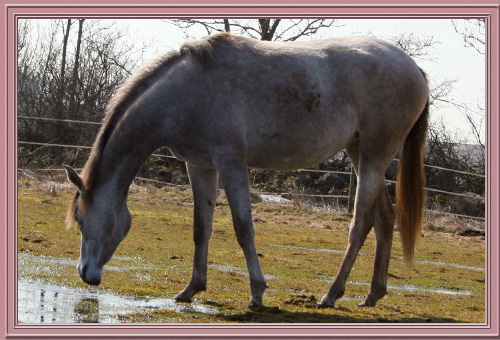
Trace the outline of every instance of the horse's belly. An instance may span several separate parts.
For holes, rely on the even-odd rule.
[[[247,144],[247,157],[249,167],[263,169],[289,170],[310,167],[327,160],[334,156],[352,142],[359,128],[358,123],[358,113],[356,108],[339,100],[334,96],[328,96],[326,90],[321,93],[322,102],[310,110],[305,110],[300,106],[283,103],[276,103],[267,105],[273,110],[253,110],[260,113],[247,120],[246,138]],[[260,106],[266,108],[265,104]]]
[[[289,138],[285,140],[277,140],[276,136],[274,140],[264,139],[261,143],[250,145],[247,151],[248,166],[255,169],[292,170],[310,167],[318,164],[331,158],[344,149],[348,142],[347,140],[337,140],[336,143],[329,141],[318,139],[310,139],[306,141]]]
[[[327,157],[315,158],[310,158],[307,160],[302,159],[298,159],[294,157],[279,157],[267,158],[263,157],[259,159],[251,159],[248,163],[248,167],[252,169],[269,170],[287,171],[294,170],[311,167],[329,159],[336,155],[334,154]]]

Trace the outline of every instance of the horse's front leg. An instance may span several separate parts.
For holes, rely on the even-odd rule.
[[[250,278],[251,294],[252,294],[249,307],[253,308],[261,306],[264,292],[267,287],[264,276],[262,272],[254,242],[255,233],[252,220],[251,207],[246,160],[235,157],[235,159],[230,159],[226,158],[220,165],[219,171],[221,178],[230,206],[233,219],[233,223],[238,242],[242,249],[245,257]]]
[[[194,213],[193,236],[195,247],[192,277],[186,288],[175,297],[175,301],[183,301],[190,302],[193,296],[200,291],[206,290],[207,276],[207,262],[209,242],[212,232],[213,214],[216,203],[218,178],[216,170],[210,169],[203,169],[187,163],[187,168],[193,193],[194,205]]]

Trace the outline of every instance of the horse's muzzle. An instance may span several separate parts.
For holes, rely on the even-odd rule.
[[[102,275],[102,269],[96,268],[91,268],[91,267],[87,265],[83,265],[79,264],[77,267],[78,272],[81,278],[85,283],[96,286],[100,284],[101,283]]]

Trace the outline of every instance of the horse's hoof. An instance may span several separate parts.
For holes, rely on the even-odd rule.
[[[375,307],[377,302],[376,301],[372,301],[366,300],[365,301],[359,304],[358,306],[361,307]]]
[[[248,304],[248,308],[251,309],[256,309],[262,307],[263,305],[262,303],[258,304],[259,303],[252,303],[252,302]]]
[[[249,308],[253,309],[258,308],[263,306],[262,300],[263,300],[264,293],[268,286],[265,282],[255,283],[251,283],[251,298],[247,308]]]
[[[263,306],[262,302],[258,302],[252,301],[248,304],[248,308],[251,309],[255,309],[259,308]]]
[[[188,303],[192,302],[192,298],[190,297],[184,296],[181,294],[179,294],[174,297],[174,301],[179,302],[188,302]]]
[[[373,294],[369,294],[363,302],[358,305],[360,307],[375,307],[379,299],[383,298],[387,293],[383,293],[385,294],[376,294],[378,295]]]
[[[334,304],[330,304],[321,302],[316,305],[316,309],[322,309],[331,308],[335,309],[336,308]]]

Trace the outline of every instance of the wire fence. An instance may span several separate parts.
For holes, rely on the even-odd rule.
[[[353,178],[354,174],[352,170],[348,171],[323,170],[311,169],[297,169],[296,172],[308,172],[328,174],[349,175],[351,178],[348,195],[312,194],[284,192],[286,193],[266,192],[261,192],[262,195],[295,196],[316,198],[339,199],[345,199],[349,200],[348,205],[351,209],[355,191]],[[17,118],[32,120],[52,121],[57,122],[97,125],[101,125],[101,122],[96,122],[40,117],[21,116]],[[47,143],[27,141],[18,141],[18,144],[33,145],[43,147],[55,147],[68,148],[91,149],[91,146],[74,145],[51,143]],[[483,196],[466,193],[458,193],[432,188],[424,188],[429,192],[435,192],[448,195],[473,199],[484,199]],[[439,166],[424,164],[425,167],[431,168],[443,171],[448,171],[464,175],[477,176],[475,177],[485,178],[485,175],[471,172],[446,168]],[[485,221],[485,217],[480,217],[441,211],[431,210],[426,210],[427,213],[436,214],[451,215],[463,218],[475,219]],[[162,185],[187,187],[185,185],[178,185],[154,179],[140,177],[136,177],[136,180],[155,183]],[[155,153],[150,156],[165,158],[176,159],[174,156]],[[38,171],[65,171],[61,168],[55,168],[53,169],[34,169]],[[386,183],[395,185],[396,181],[386,179]],[[24,171],[28,169],[19,169],[19,171]],[[393,161],[399,161],[397,158]]]

